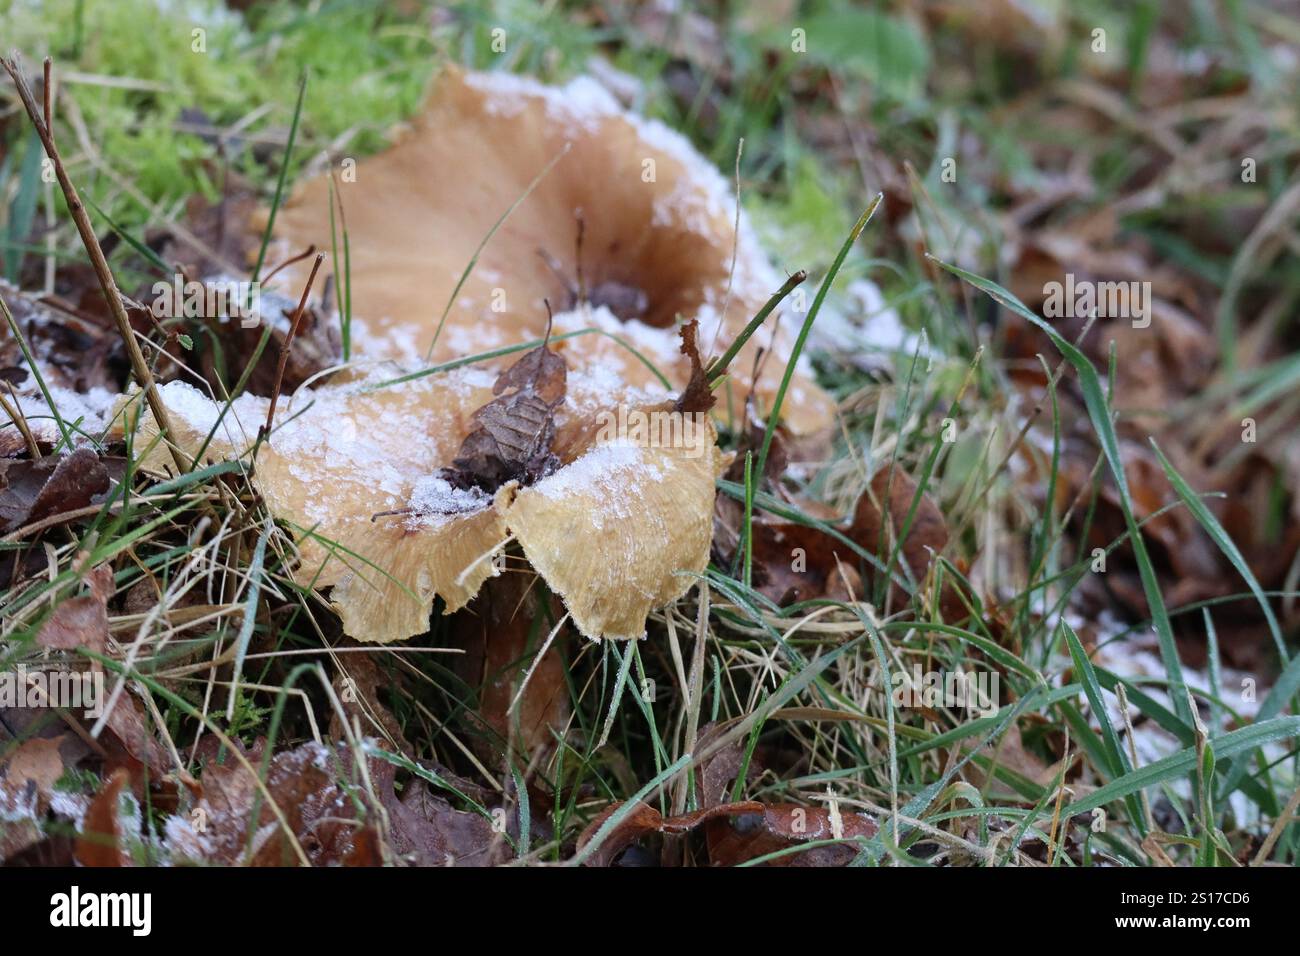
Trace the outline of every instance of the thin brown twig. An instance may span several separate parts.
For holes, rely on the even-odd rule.
[[[10,382],[5,381],[5,385],[13,401],[13,406],[0,392],[0,406],[11,419],[18,429],[27,445],[31,456],[33,460],[40,459],[42,456],[37,442],[21,409],[21,404]]]
[[[585,232],[585,218],[580,208],[575,211],[577,228],[575,242],[575,274],[577,286],[578,302],[586,301],[587,297],[585,284],[582,269],[582,255]]]
[[[168,413],[155,384],[152,373],[136,340],[121,295],[89,217],[76,189],[68,175],[54,141],[52,130],[43,119],[43,111],[38,104],[14,54],[6,58],[0,58],[0,63],[11,77],[26,111],[51,162],[71,214],[125,346],[133,373],[144,391],[161,434],[169,437],[172,433]],[[167,445],[179,469],[184,472],[190,467],[183,452],[168,440]],[[51,61],[45,60],[46,96],[49,97]]]
[[[281,346],[275,382],[262,435],[270,435],[274,414],[282,387],[283,379],[292,343],[297,333],[306,309],[307,301],[319,269],[326,253],[322,252],[317,254],[305,286],[291,320],[289,332]]]
[[[261,281],[263,287],[269,285],[270,281],[274,276],[287,267],[303,260],[316,253],[316,246],[311,244],[302,252],[292,256],[279,263],[265,275]]]
[[[46,127],[52,130],[52,60],[48,55],[43,62],[43,116]]]
[[[1288,801],[1281,814],[1279,815],[1256,855],[1251,862],[1250,866],[1260,866],[1265,864],[1277,841],[1295,817],[1297,811],[1300,807],[1300,788],[1298,788]]]
[[[95,504],[55,514],[19,528],[0,538],[0,544],[9,544],[22,540],[48,528],[53,527],[83,518],[101,514],[106,516],[118,513],[124,505],[120,500],[109,504]]]

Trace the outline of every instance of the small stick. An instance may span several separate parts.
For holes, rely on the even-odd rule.
[[[292,256],[272,268],[261,281],[263,287],[268,285],[273,277],[285,268],[305,259],[316,253],[316,248],[314,244],[311,244],[302,252]]]
[[[20,98],[51,162],[75,224],[88,254],[103,293],[125,345],[133,373],[143,390],[160,431],[164,436],[172,434],[168,413],[159,395],[151,372],[137,341],[114,278],[85,208],[67,173],[54,141],[51,128],[42,120],[42,112],[15,58],[0,58],[0,63],[12,78]],[[167,445],[179,469],[185,473],[190,467],[183,452],[169,441]],[[45,62],[47,114],[50,83],[51,63],[48,57]]]
[[[36,439],[30,429],[29,423],[21,410],[21,406],[11,383],[5,380],[5,385],[14,403],[12,407],[3,394],[0,394],[0,407],[8,414],[26,442],[31,456],[33,460],[40,459],[42,456]]]
[[[1294,818],[1298,808],[1300,808],[1300,787],[1292,796],[1279,816],[1252,861],[1250,866],[1261,866],[1266,862],[1275,844],[1290,823]]]
[[[585,219],[580,208],[575,213],[577,227],[575,243],[575,273],[576,277],[578,302],[586,301],[586,292],[582,269],[582,258],[583,242],[585,234]]]
[[[326,254],[322,252],[317,254],[307,281],[292,319],[289,332],[281,346],[275,383],[262,436],[270,434],[273,420],[292,343],[296,335],[306,309],[307,300],[321,264]]]
[[[46,127],[52,132],[52,60],[48,55],[43,62],[43,114]]]
[[[563,285],[574,305],[581,300],[576,285],[570,282],[558,260],[544,249],[539,247],[536,252],[543,262]]]

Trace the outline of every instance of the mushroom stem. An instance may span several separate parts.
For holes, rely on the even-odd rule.
[[[707,371],[707,381],[711,387],[721,379],[730,363],[744,345],[753,335],[777,306],[800,284],[806,280],[808,274],[803,270],[799,270],[789,277],[741,332],[722,356],[711,364]]]

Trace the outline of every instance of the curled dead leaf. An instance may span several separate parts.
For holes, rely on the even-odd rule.
[[[0,532],[5,531],[61,513],[85,507],[110,488],[109,471],[96,453],[84,447],[58,457],[49,457],[33,460],[0,460]]]
[[[138,825],[138,808],[128,786],[130,774],[124,769],[119,769],[109,778],[91,803],[76,841],[76,857],[79,865],[91,867],[112,867],[129,866],[132,862],[128,842],[132,837],[139,838],[139,832],[132,833],[132,822]]]
[[[887,561],[895,549],[899,552],[910,576],[918,584],[923,581],[932,559],[943,551],[948,539],[948,531],[943,514],[928,493],[919,494],[916,482],[900,467],[880,469],[872,478],[868,490],[859,499],[848,534],[863,547]]]
[[[165,826],[166,850],[179,862],[236,864],[245,861],[254,866],[297,865],[301,860],[299,849],[311,865],[375,862],[370,834],[366,833],[375,811],[366,780],[350,750],[342,744],[334,748],[310,743],[273,755],[265,775],[265,793],[257,783],[262,757],[257,750],[244,755],[253,768],[227,754],[224,762],[208,761],[198,780],[199,796],[188,813],[171,816]],[[367,766],[376,771],[379,765],[372,761]]]
[[[532,483],[555,470],[559,462],[550,449],[555,436],[555,412],[564,399],[566,390],[566,361],[544,344],[527,352],[499,376],[493,387],[494,399],[478,409],[473,416],[474,429],[465,438],[450,470],[444,476],[459,488],[477,487],[493,492],[509,481]]]
[[[69,650],[84,647],[102,655],[109,638],[109,627],[107,601],[113,592],[113,573],[109,565],[99,565],[88,576],[90,594],[66,599],[59,603],[37,632],[36,641],[39,645],[53,649]]]

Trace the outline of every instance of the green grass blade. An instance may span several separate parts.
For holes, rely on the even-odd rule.
[[[1156,574],[1135,517],[1134,508],[1108,403],[1093,363],[1076,347],[1000,285],[954,266],[935,259],[940,266],[979,289],[1047,334],[1055,346],[1074,368],[1078,376],[1088,414],[1096,432],[1119,493],[1121,506],[1145,595],[1150,609],[1170,687],[1170,694],[1176,713],[1190,725],[1191,719],[1182,669],[1168,613]]]
[[[1137,769],[1099,788],[1092,793],[1072,803],[1062,811],[1063,816],[1071,816],[1098,807],[1156,785],[1174,780],[1195,772],[1198,758],[1196,747],[1186,747],[1177,753]],[[1210,740],[1217,755],[1221,757],[1248,751],[1273,741],[1300,736],[1300,717],[1288,716],[1257,723]]]

